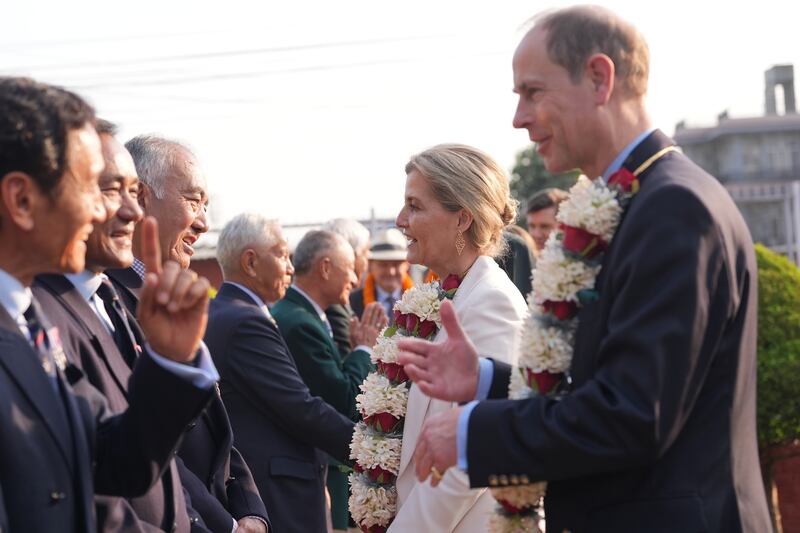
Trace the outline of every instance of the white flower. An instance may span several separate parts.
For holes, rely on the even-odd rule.
[[[558,373],[565,372],[569,369],[572,357],[574,342],[574,328],[547,327],[536,318],[541,314],[535,312],[528,316],[524,323],[520,338],[520,357],[518,363],[520,367],[528,368],[535,372],[547,371],[551,373]]]
[[[351,492],[349,500],[349,509],[354,520],[360,525],[368,528],[374,526],[387,526],[396,514],[397,493],[395,487],[378,487],[367,484],[360,475],[351,472],[349,479]]]
[[[512,369],[509,387],[509,399],[517,400],[529,398],[535,394],[533,390],[529,387],[523,374],[525,369],[515,367]]]
[[[431,283],[413,287],[405,292],[400,300],[395,303],[394,309],[399,311],[403,314],[413,314],[417,316],[420,321],[429,320],[435,322],[437,327],[441,328],[441,321],[439,311],[441,302],[439,298],[439,293],[438,284],[434,283]]]
[[[356,396],[357,409],[366,417],[377,413],[386,412],[400,418],[405,416],[408,398],[408,389],[404,383],[393,385],[386,376],[373,372],[368,375],[359,387],[363,393]]]
[[[396,363],[399,350],[397,344],[397,339],[404,337],[404,336],[397,333],[390,337],[384,336],[385,329],[378,337],[371,357],[372,363],[375,364],[379,361],[386,363]]]
[[[386,437],[372,432],[362,422],[356,425],[350,447],[350,458],[356,460],[364,469],[370,469],[377,466],[396,475],[398,475],[402,442],[402,438]]]
[[[493,497],[498,500],[504,500],[513,506],[519,508],[536,505],[546,493],[546,482],[539,482],[530,484],[511,487],[495,488],[491,489]]]
[[[551,239],[538,259],[533,277],[533,289],[535,302],[540,304],[547,300],[554,301],[578,301],[577,294],[580,290],[593,288],[600,266],[591,266],[585,262],[566,255],[559,243],[550,247]]]
[[[580,228],[599,236],[608,243],[611,239],[619,223],[622,212],[622,208],[618,202],[616,192],[611,189],[600,179],[590,180],[584,176],[580,176],[577,182],[570,190],[569,198],[559,205],[557,220],[569,226]]]

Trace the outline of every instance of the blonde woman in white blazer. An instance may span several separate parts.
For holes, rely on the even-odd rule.
[[[517,336],[526,307],[523,297],[492,257],[503,249],[502,229],[516,218],[516,202],[510,197],[507,177],[499,165],[481,151],[462,145],[439,145],[412,157],[406,168],[405,204],[397,218],[397,225],[409,239],[408,262],[427,266],[443,279],[452,274],[462,279],[452,302],[460,322],[479,352],[507,360],[516,352]],[[410,391],[403,434],[402,451],[397,481],[398,512],[388,532],[475,533],[487,531],[487,520],[494,507],[494,501],[486,489],[470,489],[466,474],[456,469],[448,469],[437,488],[418,482],[414,474],[414,452],[421,428],[427,417],[450,408],[456,404],[429,399],[413,384]],[[436,343],[444,341],[447,333],[441,330],[435,338]]]

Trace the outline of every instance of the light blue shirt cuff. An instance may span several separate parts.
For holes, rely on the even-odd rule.
[[[476,400],[484,400],[488,398],[491,387],[493,377],[494,365],[488,358],[479,358],[479,371],[478,384],[476,394]]]
[[[479,402],[477,401],[471,401],[463,406],[462,410],[459,416],[457,427],[457,466],[466,473],[468,471],[467,456],[467,442],[469,418],[472,411]]]
[[[181,378],[187,380],[195,386],[201,389],[210,389],[219,379],[219,374],[213,363],[208,349],[204,342],[201,342],[197,357],[196,366],[192,366],[176,362],[166,358],[157,353],[146,343],[145,348],[150,356],[157,364]]]

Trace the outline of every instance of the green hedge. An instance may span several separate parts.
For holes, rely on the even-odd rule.
[[[791,261],[757,243],[756,248],[759,282],[758,328],[758,424],[759,440],[762,445],[784,444],[800,437],[800,270]]]

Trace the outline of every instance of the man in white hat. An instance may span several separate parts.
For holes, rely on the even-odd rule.
[[[372,302],[378,302],[383,305],[389,318],[390,325],[393,321],[393,307],[395,302],[400,299],[404,291],[414,285],[408,273],[409,265],[407,259],[407,240],[398,229],[392,228],[377,233],[370,246],[369,257],[369,273],[362,288],[352,292],[350,296],[350,304],[356,315],[360,318],[366,305]]]

